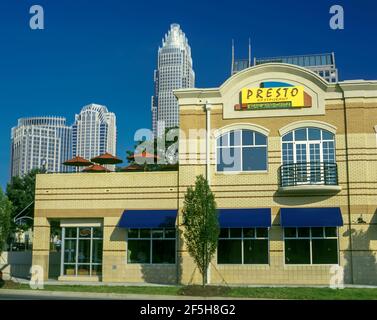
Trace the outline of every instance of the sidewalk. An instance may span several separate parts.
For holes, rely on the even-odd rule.
[[[69,281],[60,281],[51,279],[44,282],[44,285],[54,285],[71,286],[75,285],[92,286],[126,286],[149,287],[175,287],[180,285],[159,284],[151,283],[140,282],[142,283],[112,282],[91,282]],[[242,285],[238,284],[236,285],[228,284],[229,287],[237,287],[260,288],[329,288],[329,286],[323,285],[267,285]],[[345,284],[344,288],[372,289],[376,289],[377,287],[376,285],[357,285]],[[12,278],[13,281],[18,283],[25,284],[29,285],[29,280],[20,278]]]
[[[112,300],[266,300],[264,299],[233,298],[227,297],[209,297],[187,296],[156,295],[136,294],[124,294],[110,293],[76,292],[50,291],[11,289],[0,289],[0,301],[2,298],[2,296],[13,295],[11,296],[27,297],[26,300],[37,300],[45,298],[51,298],[64,300],[67,299],[75,299],[84,300],[89,299]]]

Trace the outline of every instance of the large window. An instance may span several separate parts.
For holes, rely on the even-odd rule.
[[[224,228],[220,230],[220,234],[218,242],[217,259],[218,264],[269,264],[268,251],[268,228]]]
[[[283,185],[298,184],[324,184],[337,185],[337,176],[335,160],[335,143],[334,136],[331,132],[321,129],[313,127],[295,129],[282,137],[282,182]]]
[[[285,264],[338,264],[338,246],[337,227],[314,227],[310,228],[284,228],[285,246]]]
[[[335,147],[334,134],[328,131],[313,127],[306,128],[302,128],[294,130],[286,134],[282,138],[282,164],[306,162],[320,162],[335,163]]]
[[[176,234],[175,229],[128,229],[128,248],[127,259],[128,263],[157,264],[174,264],[176,255]]]
[[[63,238],[62,263],[62,274],[72,276],[96,276],[102,274],[102,262],[103,240],[103,232],[101,227],[63,227],[62,232]]]
[[[235,130],[227,132],[217,138],[217,171],[267,171],[267,137],[259,132],[243,129],[241,130]]]

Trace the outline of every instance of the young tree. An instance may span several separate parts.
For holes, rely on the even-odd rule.
[[[12,208],[12,204],[8,199],[3,193],[3,192],[0,187],[0,256],[1,254],[3,249],[8,238],[8,237],[10,230],[11,216]]]
[[[42,169],[33,169],[27,174],[21,177],[17,176],[13,177],[10,182],[7,186],[6,194],[8,198],[13,204],[13,209],[11,217],[11,227],[12,231],[16,231],[17,229],[21,229],[26,230],[32,226],[32,219],[27,219],[23,225],[16,225],[13,220],[18,214],[22,212],[21,216],[25,216],[33,218],[34,214],[34,206],[35,188],[36,174],[46,172]]]
[[[207,283],[207,271],[211,260],[216,250],[219,233],[219,226],[217,209],[215,199],[206,179],[201,175],[196,177],[195,188],[189,187],[185,196],[183,212],[184,237],[189,254],[192,256],[202,276],[202,284],[204,287]]]

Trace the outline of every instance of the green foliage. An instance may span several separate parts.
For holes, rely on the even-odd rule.
[[[201,175],[196,178],[195,188],[189,187],[185,195],[183,214],[184,236],[188,252],[193,258],[202,276],[202,281],[203,287],[207,282],[207,270],[210,262],[216,250],[219,233],[219,227],[218,216],[215,199],[205,178]]]
[[[0,256],[6,242],[7,241],[10,230],[11,218],[12,208],[12,204],[4,194],[0,187]]]
[[[16,176],[11,179],[10,183],[8,183],[6,192],[8,199],[12,202],[13,206],[12,219],[11,225],[12,231],[16,231],[17,229],[21,229],[26,230],[32,226],[32,219],[26,219],[22,225],[17,225],[13,222],[13,218],[16,216],[29,205],[30,205],[22,214],[22,216],[34,217],[34,208],[35,186],[36,174],[46,172],[42,169],[33,169],[27,174],[21,177]]]
[[[135,150],[141,145],[142,145],[139,149],[147,151],[159,157],[159,161],[164,160],[167,164],[156,163],[156,161],[151,160],[147,160],[142,166],[145,172],[146,171],[177,170],[178,166],[177,159],[178,161],[178,150],[177,146],[178,142],[178,126],[173,128],[166,128],[164,136],[157,137],[152,140],[144,141],[137,141],[132,151],[130,150],[126,151],[127,158],[133,155]],[[136,161],[132,158],[128,160],[129,164],[136,164]]]

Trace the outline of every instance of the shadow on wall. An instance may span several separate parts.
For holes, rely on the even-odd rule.
[[[344,280],[346,284],[352,283],[351,278],[351,261],[353,268],[353,284],[360,285],[377,285],[377,264],[376,253],[371,248],[371,241],[377,241],[377,227],[371,224],[367,224],[360,219],[358,227],[353,227],[350,231],[346,231],[343,235],[348,237],[351,232],[352,240],[352,250],[353,248],[352,262],[348,250],[345,255]],[[371,218],[371,223],[377,223],[377,209]],[[347,250],[351,249],[349,244]]]
[[[2,272],[4,280],[9,280],[13,277],[27,279],[30,277],[30,271],[32,260],[32,251],[7,251],[3,252],[0,258],[0,269]]]
[[[325,201],[334,196],[332,195],[309,195],[311,196],[305,195],[298,195],[298,194],[293,197],[292,198],[292,194],[288,195],[290,194],[285,195],[281,193],[277,192],[275,192],[273,196],[273,200],[280,205],[290,206],[314,204],[320,202]]]
[[[181,265],[181,260],[180,255],[178,255],[176,249],[176,255],[175,264],[142,264],[141,269],[142,277],[146,283],[163,284],[177,284],[179,279],[180,274],[179,269]],[[177,232],[176,248],[178,248],[180,241],[178,241],[180,235],[178,234],[180,231]]]
[[[178,284],[179,274],[180,274],[179,269],[181,265],[181,260],[180,255],[179,256],[176,251],[176,259],[175,264],[141,264],[141,271],[143,280],[147,283],[160,284]]]

